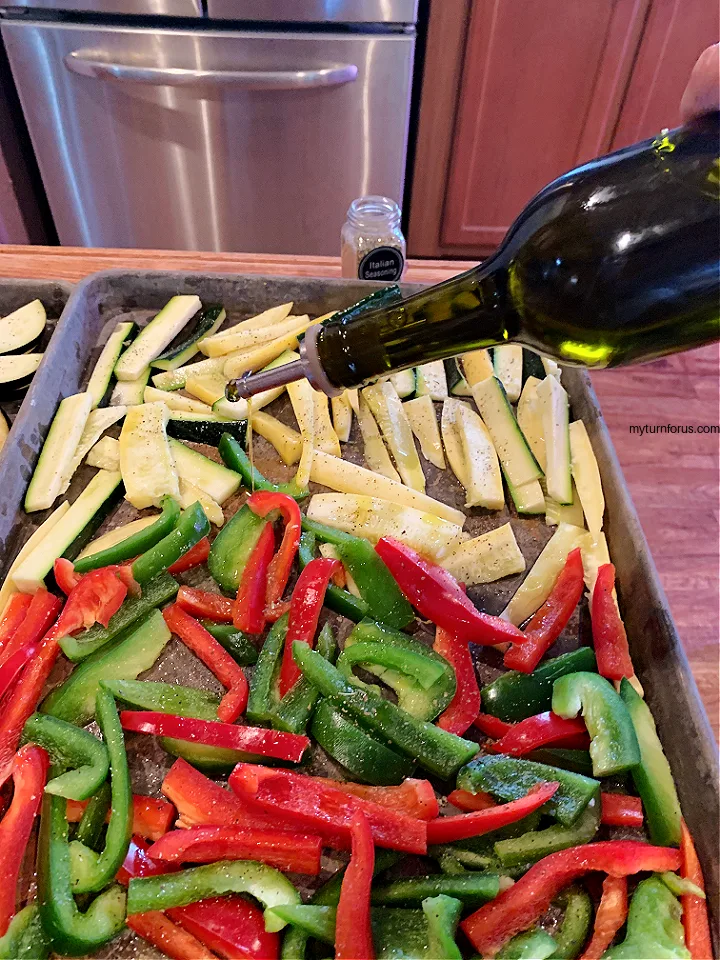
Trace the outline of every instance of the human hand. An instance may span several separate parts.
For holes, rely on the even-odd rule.
[[[694,67],[681,101],[680,111],[683,122],[705,113],[720,110],[720,44],[716,44],[707,48],[701,55]]]

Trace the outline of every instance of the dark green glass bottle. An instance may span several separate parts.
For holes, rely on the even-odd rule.
[[[719,114],[712,114],[677,129],[603,157],[562,176],[542,190],[519,215],[496,254],[470,271],[400,302],[353,316],[333,318],[307,336],[303,361],[281,368],[288,380],[307,375],[321,389],[352,387],[392,371],[513,340],[564,364],[603,367],[646,361],[720,339],[720,205]],[[240,392],[256,393],[253,376]]]

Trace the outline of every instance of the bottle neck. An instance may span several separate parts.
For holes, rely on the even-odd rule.
[[[318,358],[327,377],[337,387],[350,388],[391,372],[504,342],[517,334],[519,321],[507,293],[507,271],[500,252],[486,262],[439,285],[427,289],[395,305],[367,312],[347,322],[326,321],[318,335],[316,345]]]

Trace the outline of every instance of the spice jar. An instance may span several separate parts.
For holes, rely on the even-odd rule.
[[[366,196],[354,200],[348,209],[347,218],[341,232],[342,277],[381,281],[398,281],[402,276],[405,264],[406,242],[400,227],[401,212],[397,203],[388,197],[378,196]]]

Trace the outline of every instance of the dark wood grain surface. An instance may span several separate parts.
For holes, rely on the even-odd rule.
[[[640,367],[594,373],[593,380],[618,455],[712,725],[718,737],[720,707],[718,661],[720,474],[718,455],[720,447],[720,354],[717,347],[710,347]],[[339,258],[177,252],[0,246],[0,276],[49,278],[77,281],[91,272],[111,268],[193,270],[228,273],[260,273],[303,276],[340,276]],[[410,261],[406,280],[438,282],[471,265],[457,261],[414,261]],[[637,434],[630,427],[669,427],[669,432]],[[703,428],[714,428],[714,433],[698,431]]]

